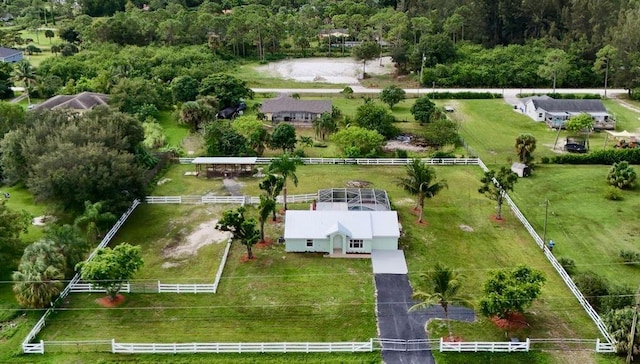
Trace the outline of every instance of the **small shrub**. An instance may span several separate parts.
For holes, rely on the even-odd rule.
[[[626,161],[630,164],[640,164],[640,148],[633,148],[631,149],[619,149],[601,150],[585,154],[564,154],[553,157],[552,161],[556,164],[600,164],[611,165],[622,161]]]
[[[610,185],[619,188],[619,189],[632,188],[635,186],[635,182],[637,178],[637,175],[635,171],[629,164],[627,161],[619,161],[621,162],[614,163],[610,169],[607,176],[607,180]]]
[[[349,99],[353,98],[354,91],[353,90],[351,87],[347,86],[340,92],[345,98]]]
[[[586,299],[596,311],[601,312],[602,304],[602,297],[603,297],[609,294],[609,283],[605,278],[591,271],[580,273],[573,278],[574,282]]]
[[[305,158],[306,156],[306,155],[303,149],[298,148],[297,150],[296,148],[292,154],[294,157]]]
[[[619,255],[625,263],[626,264],[631,264],[635,265],[640,264],[640,253],[634,251],[626,250],[621,250]]]
[[[455,158],[455,154],[454,154],[451,152],[439,151],[435,151],[431,156],[431,158]]]
[[[320,142],[314,142],[313,147],[320,148],[327,148],[328,145],[326,143]]]
[[[398,149],[396,150],[395,151],[395,157],[398,158],[408,158],[408,154],[406,150]]]
[[[574,260],[569,258],[561,257],[558,261],[560,264],[570,276],[573,276],[577,271],[576,265]]]
[[[549,164],[551,160],[550,159],[549,157],[542,157],[541,159],[541,163],[544,164]]]
[[[619,201],[623,199],[622,193],[618,188],[611,186],[609,186],[606,191],[605,194],[605,198],[612,201]]]

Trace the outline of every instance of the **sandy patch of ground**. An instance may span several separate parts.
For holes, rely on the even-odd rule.
[[[302,58],[304,59],[283,60],[256,67],[256,71],[272,76],[287,79],[292,79],[301,82],[318,82],[340,84],[348,84],[357,85],[362,77],[362,62],[356,60],[351,58]],[[366,74],[390,74],[394,72],[394,68],[393,63],[390,57],[383,57],[381,66],[379,58],[366,63]]]
[[[190,235],[185,238],[184,243],[164,250],[164,254],[165,258],[183,259],[196,255],[199,249],[204,246],[228,241],[231,237],[231,233],[214,229],[218,221],[219,220],[216,219],[200,224]]]
[[[403,150],[417,152],[422,152],[426,150],[426,149],[427,148],[414,145],[400,141],[396,140],[390,140],[385,143],[384,149],[389,150]]]
[[[403,198],[395,201],[394,204],[398,206],[403,206],[410,205],[415,206],[416,201],[410,198]]]
[[[53,216],[49,215],[44,215],[36,217],[35,217],[32,222],[32,225],[39,226],[45,226],[46,224],[51,222],[55,220],[55,219]]]
[[[160,186],[173,180],[169,178],[163,178],[161,179],[157,182],[158,187],[159,186]]]
[[[460,224],[459,227],[462,230],[466,232],[472,232],[475,230],[472,227],[464,224]]]

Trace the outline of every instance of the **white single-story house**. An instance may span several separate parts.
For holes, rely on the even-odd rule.
[[[23,58],[23,52],[19,50],[10,48],[0,47],[0,60],[1,62],[10,63],[15,63],[21,61]]]
[[[285,230],[284,235],[286,252],[317,252],[333,254],[364,253],[370,253],[374,250],[397,250],[400,233],[400,228],[396,211],[364,211],[342,210],[287,210],[285,217]]]
[[[265,100],[260,108],[260,112],[264,113],[267,119],[273,122],[294,122],[311,123],[325,112],[332,113],[332,102],[329,100],[302,100],[294,99],[287,95],[282,95],[274,99]]]
[[[557,128],[563,128],[567,120],[574,116],[584,113],[588,114],[594,119],[594,129],[615,129],[615,121],[608,112],[601,100],[597,99],[553,99],[547,95],[523,98],[516,107],[522,113],[528,116],[535,121],[547,123],[550,127]]]

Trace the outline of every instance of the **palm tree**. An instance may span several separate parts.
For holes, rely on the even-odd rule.
[[[266,195],[270,197],[274,201],[276,201],[277,197],[283,189],[284,185],[284,180],[282,177],[270,174],[265,177],[265,179],[259,184],[259,188],[264,191]],[[273,221],[276,221],[276,209],[274,208],[272,212],[273,214]]]
[[[272,160],[268,168],[268,173],[277,173],[281,175],[284,181],[283,184],[284,210],[287,211],[287,181],[290,177],[295,186],[299,185],[298,184],[298,178],[296,174],[295,174],[297,166],[303,164],[301,159],[299,157],[295,156],[292,157],[285,153],[281,156]]]
[[[324,142],[326,135],[334,133],[337,129],[337,125],[335,121],[330,113],[323,113],[320,117],[313,120],[313,126],[316,136],[316,137],[320,137]]]
[[[40,261],[30,262],[20,265],[20,270],[13,273],[13,279],[15,282],[13,289],[17,300],[22,306],[30,308],[43,308],[49,306],[56,296],[58,296],[63,287],[62,279],[65,277],[62,271],[55,267],[45,265]]]
[[[102,234],[100,230],[101,227],[110,225],[116,220],[116,216],[109,212],[102,212],[102,202],[92,203],[89,201],[85,201],[85,212],[75,220],[74,224],[79,227],[84,227],[87,235],[87,240],[93,243],[95,243]]]
[[[532,155],[536,148],[536,140],[534,136],[530,134],[520,134],[516,139],[515,147],[519,158],[519,161],[524,164],[529,164],[533,159]]]
[[[425,198],[432,198],[441,190],[447,186],[446,181],[441,180],[434,183],[436,176],[435,170],[431,167],[426,165],[418,159],[414,159],[406,168],[407,173],[407,177],[399,178],[398,181],[398,186],[402,187],[407,192],[417,197],[417,202],[414,210],[420,209],[418,222],[422,224]]]
[[[45,237],[55,243],[66,260],[66,273],[72,275],[75,269],[76,264],[84,260],[90,247],[88,241],[82,236],[79,227],[65,224],[61,226],[53,226],[45,231]]]
[[[265,223],[271,213],[275,212],[276,206],[276,201],[270,196],[264,194],[260,196],[260,203],[258,207],[259,214],[260,234],[260,240],[264,242],[265,239],[264,228]]]
[[[24,82],[27,95],[29,105],[31,104],[30,97],[30,93],[29,91],[31,86],[31,82],[35,82],[36,76],[35,69],[31,65],[28,60],[23,60],[19,62],[18,61],[17,66],[14,70],[14,80]]]
[[[418,291],[414,293],[413,298],[421,301],[409,308],[409,312],[430,307],[438,304],[442,306],[446,322],[447,322],[449,337],[452,338],[453,336],[448,314],[448,309],[450,304],[460,304],[469,305],[467,297],[459,292],[464,276],[456,270],[447,267],[438,262],[432,271],[426,274],[420,276],[425,280],[429,290],[428,292],[422,291]]]

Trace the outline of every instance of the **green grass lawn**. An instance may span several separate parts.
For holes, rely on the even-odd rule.
[[[173,164],[158,182],[158,185],[153,187],[152,191],[150,191],[150,195],[163,196],[167,196],[202,195],[206,194],[221,195],[229,195],[224,186],[221,177],[208,179],[202,176],[183,175],[187,172],[195,172],[195,166],[190,164]]]
[[[163,283],[213,283],[227,241],[204,245],[192,254],[193,249],[179,253],[174,250],[181,245],[187,245],[191,235],[200,231],[200,224],[212,224],[227,206],[221,205],[196,206],[192,205],[145,205],[137,208],[127,223],[118,233],[109,245],[113,246],[125,242],[142,246],[144,265],[136,276],[136,282],[145,283],[154,283],[159,280]],[[203,242],[210,242],[214,237],[203,236],[196,240]],[[143,225],[146,229],[139,229]]]
[[[161,111],[159,113],[158,122],[162,127],[167,138],[166,141],[167,145],[176,146],[183,146],[183,141],[189,134],[189,128],[187,125],[178,123],[171,111]]]

